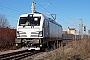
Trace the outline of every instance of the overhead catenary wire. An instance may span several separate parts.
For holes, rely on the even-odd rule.
[[[61,12],[59,8],[57,8],[54,4],[53,6],[53,2],[51,5],[56,9],[58,9],[56,10],[63,14],[66,18],[70,19],[70,17],[69,17],[62,12]],[[48,0],[49,2],[51,1],[49,0]]]
[[[50,5],[51,4],[50,2],[47,6],[43,7],[40,11],[44,9]]]
[[[63,13],[59,10],[61,9],[59,9],[55,6],[52,4],[54,3],[50,4],[58,11],[62,13],[64,16],[70,20],[71,18],[67,16]],[[77,26],[77,25],[72,23],[66,22],[66,21],[59,18],[61,20],[64,22],[69,23],[67,24],[71,24]],[[47,1],[51,2],[49,0]],[[58,16],[60,16],[59,13]]]
[[[53,7],[59,11],[60,12],[58,8],[56,7],[52,4],[50,2],[49,0],[49,2],[52,6],[53,5]],[[35,0],[33,0],[37,3],[43,8],[43,6]],[[61,20],[64,22],[68,23],[68,24],[72,24],[73,23],[69,23],[63,20],[59,18]],[[45,7],[44,10],[45,10],[49,13],[50,13]],[[58,15],[59,15],[59,14],[58,13]],[[68,18],[69,18],[69,17],[68,16]]]
[[[12,8],[8,6],[4,6],[0,4],[0,7],[11,10],[21,14],[22,13],[24,13],[20,11]],[[45,10],[49,13],[50,13],[45,7],[46,7],[52,3],[49,4],[43,8],[43,6],[35,0],[33,0],[37,3]],[[61,19],[59,20],[62,20],[62,21],[67,23],[70,24],[70,23],[67,22]],[[56,7],[52,4],[57,10],[58,10],[60,10],[56,8],[58,7]],[[40,11],[41,11],[41,10],[40,9]],[[59,12],[60,12],[61,11],[59,11]]]
[[[15,17],[17,16],[12,17],[12,15],[7,14],[4,16],[6,16],[9,23],[9,26],[13,28],[13,27],[16,28],[16,25],[12,25],[13,23],[16,24],[17,23],[17,19]],[[0,7],[3,11],[3,9],[8,9],[13,11],[17,13],[18,14],[22,14],[24,12],[21,12],[15,9],[9,7],[3,6],[0,5]],[[5,14],[4,12],[3,14]],[[9,17],[10,17],[10,18],[9,19]],[[13,19],[10,19],[11,18]]]
[[[35,0],[33,0],[37,3],[43,8],[43,6]],[[50,13],[45,7],[44,10],[48,12],[49,13]]]
[[[2,6],[0,3],[0,7],[11,10],[20,14],[24,12],[22,12],[20,11],[10,7],[11,6],[6,6],[2,4]]]
[[[50,4],[58,11],[62,13],[65,17],[71,20],[71,18],[66,15],[60,11],[61,10],[52,4],[54,3]],[[80,25],[78,24],[79,25],[75,24],[69,23],[76,26]],[[87,27],[87,31],[89,26],[85,26]],[[49,0],[47,1],[51,2]],[[66,21],[65,20],[65,22],[66,22]],[[78,28],[79,30],[79,27]]]
[[[23,12],[10,7],[10,6],[3,4],[0,3],[0,8],[2,9],[6,9],[11,10],[18,13],[19,14],[23,14]],[[5,16],[12,18],[14,18],[14,20],[8,19],[7,17],[8,21],[10,20],[11,21],[15,21],[16,23],[15,19],[16,21],[15,16],[13,17],[8,14]],[[17,18],[17,17],[16,16],[16,18]]]

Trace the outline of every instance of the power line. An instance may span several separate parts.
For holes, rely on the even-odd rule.
[[[56,9],[57,9],[57,11],[61,12],[66,18],[71,19],[59,10],[61,9],[59,9],[55,6],[52,4],[54,3],[50,4]],[[51,2],[49,0],[47,1]]]
[[[72,24],[73,25],[75,24],[69,23],[59,18],[59,20],[60,20],[71,25]],[[33,0],[37,3],[43,8],[43,6],[35,0]],[[44,9],[49,13],[50,13],[45,7]],[[58,11],[59,9],[58,9],[53,5],[55,9],[56,8]],[[68,16],[67,18],[69,18]],[[59,11],[59,12],[60,12],[61,11]],[[77,26],[77,25],[76,24],[76,26]]]
[[[20,11],[12,8],[8,6],[5,6],[0,4],[0,7],[11,10],[19,13],[24,13]]]
[[[1,5],[0,4],[0,8],[3,9],[5,8],[11,10],[19,13],[23,13],[23,12],[13,9],[12,8]],[[14,17],[16,16],[13,17],[7,14],[6,16],[7,16],[8,21],[11,22],[9,21],[13,21],[17,22],[16,19],[14,20],[12,20],[10,18],[16,18]],[[10,17],[9,20],[8,17],[9,17]],[[17,20],[18,20],[19,19],[17,19]]]
[[[63,14],[66,18],[71,19],[59,10],[61,9],[59,9],[55,6],[52,4],[51,4],[55,9]],[[71,24],[77,26],[76,24],[70,23],[67,22],[59,18],[61,20],[64,22],[69,23],[67,24]],[[47,1],[51,2],[49,0]],[[59,14],[58,13],[58,15],[59,15]]]
[[[8,9],[8,10],[11,10],[18,13],[18,14],[23,14],[23,12],[22,11],[16,10],[16,9],[12,8],[10,6],[0,3],[0,7],[1,9]],[[12,26],[12,27],[16,27],[17,20],[19,20],[17,19],[17,20],[16,19],[13,20],[13,19],[9,19],[12,18],[9,14],[8,16],[10,16],[10,18],[8,19],[8,17],[7,18],[10,25],[10,26]],[[14,23],[15,25],[11,24]],[[14,17],[14,18],[16,18]]]
[[[37,3],[43,8],[43,6],[35,0],[33,0]],[[45,7],[44,9],[49,13],[50,13]]]
[[[47,6],[43,7],[40,11],[44,9],[51,4],[50,2]]]

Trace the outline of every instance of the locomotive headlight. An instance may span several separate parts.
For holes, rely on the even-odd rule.
[[[42,47],[42,44],[40,44],[40,47]]]
[[[26,43],[28,41],[25,39],[23,39],[22,42]]]
[[[18,46],[18,44],[15,45]]]
[[[39,34],[40,38],[42,35],[42,31],[40,31]]]

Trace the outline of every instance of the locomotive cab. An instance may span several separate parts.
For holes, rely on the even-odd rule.
[[[37,14],[33,13],[35,14],[25,14],[21,15],[18,21],[17,28],[17,40],[16,38],[15,43],[18,43],[15,45],[19,44],[23,44],[21,45],[24,46],[29,50],[34,49],[35,50],[40,50],[40,46],[42,46],[41,42],[41,38],[43,38],[43,27],[42,29],[43,25],[43,20],[44,22],[43,15],[41,14]],[[31,47],[32,47],[33,48],[31,48]],[[29,48],[30,48],[30,49],[29,49]]]

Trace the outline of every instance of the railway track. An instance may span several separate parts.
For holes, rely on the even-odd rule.
[[[37,53],[39,53],[39,51],[32,51],[32,52],[25,50],[21,51],[15,52],[5,54],[1,54],[0,56],[0,60],[20,60],[33,55]]]

